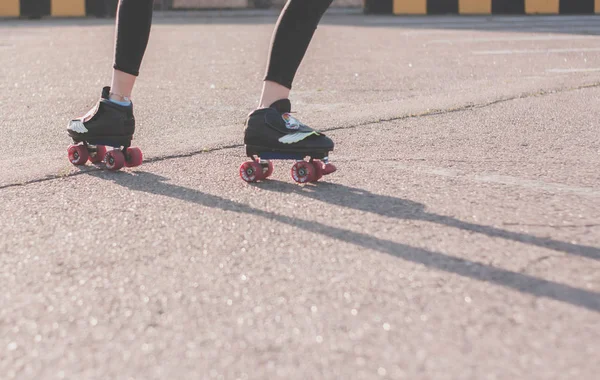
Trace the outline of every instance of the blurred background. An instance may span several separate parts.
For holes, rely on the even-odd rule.
[[[155,0],[155,10],[176,10],[199,9],[257,9],[280,8],[285,4],[286,0]],[[87,13],[99,17],[109,17],[114,16],[117,6],[118,0],[86,0],[86,5]],[[363,7],[364,0],[334,0],[332,6],[343,7],[353,7],[358,8]]]
[[[334,0],[332,7],[362,9],[365,13],[372,14],[420,15],[433,14],[440,15],[447,14],[473,14],[477,15],[496,14],[592,14],[600,12],[600,0]],[[39,18],[45,16],[55,16],[63,17],[77,16],[114,17],[119,0],[1,0],[0,5],[0,17],[10,17]],[[281,8],[287,0],[155,0],[155,9],[160,10],[245,9],[258,9]]]
[[[13,17],[18,16],[28,18],[37,18],[48,15],[71,16],[80,16],[85,15],[99,17],[114,17],[119,0],[1,0],[0,5],[0,17]],[[206,9],[258,9],[281,8],[287,0],[155,0],[155,10],[183,10]],[[368,13],[392,13],[393,0],[334,0],[332,7],[341,7],[363,9]]]

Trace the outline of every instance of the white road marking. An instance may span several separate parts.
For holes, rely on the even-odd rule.
[[[543,190],[553,192],[566,192],[581,195],[587,195],[598,196],[600,195],[600,191],[597,189],[589,187],[581,187],[571,186],[559,183],[545,182],[537,180],[533,180],[510,176],[490,174],[491,175],[467,175],[477,181],[517,186],[525,188]]]
[[[563,53],[586,52],[600,52],[600,48],[561,48],[557,49],[535,49],[513,50],[490,50],[472,51],[472,54],[479,55],[501,55],[524,54],[544,54]]]
[[[552,16],[518,16],[514,17],[508,16],[472,16],[468,17],[460,16],[430,16],[425,17],[403,16],[375,16],[365,20],[364,24],[369,24],[376,25],[381,24],[424,25],[422,26],[451,25],[469,26],[476,25],[484,28],[492,26],[525,26],[529,27],[536,26],[561,26],[566,25],[571,26],[575,25],[580,26],[597,26],[598,19],[596,15],[582,16],[584,15],[570,16],[563,15],[559,18]]]
[[[548,69],[547,72],[550,73],[571,73],[590,72],[600,72],[600,68],[584,68],[576,69],[578,68],[573,68],[571,69]]]
[[[428,40],[427,44],[448,44],[464,42],[471,43],[476,43],[481,42],[485,43],[490,42],[503,42],[536,41],[560,41],[564,40],[587,39],[592,39],[594,36],[575,36],[553,35],[544,35],[540,36],[512,36],[500,37],[478,38],[469,38],[447,39],[441,39],[429,41]]]
[[[452,169],[423,166],[412,166],[406,165],[393,161],[383,161],[379,163],[387,167],[414,172],[429,174],[445,177],[464,179],[478,182],[499,184],[518,187],[551,192],[568,193],[583,196],[600,197],[600,188],[574,186],[558,183],[535,180],[505,175],[483,173],[479,174],[471,174]]]

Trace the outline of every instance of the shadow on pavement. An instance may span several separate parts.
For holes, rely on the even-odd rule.
[[[87,174],[116,183],[131,190],[160,195],[216,209],[253,215],[285,224],[313,233],[384,253],[415,263],[419,263],[431,268],[477,280],[492,283],[533,295],[559,301],[594,311],[600,312],[600,293],[566,285],[460,258],[449,256],[445,254],[374,237],[363,233],[266,211],[220,197],[177,185],[168,183],[168,178],[146,172],[125,173],[108,173],[100,171],[94,171]],[[424,206],[414,202],[388,197],[383,197],[360,190],[332,184],[324,184],[312,190],[313,198],[320,200],[333,192],[345,202],[361,197],[361,209],[372,209],[381,215],[400,217],[408,216],[412,219],[416,216],[431,215],[423,212]],[[301,194],[303,190],[296,185],[271,180],[268,184],[273,191]],[[468,223],[464,226],[475,227]]]
[[[576,244],[500,229],[495,227],[476,224],[463,221],[450,217],[426,212],[422,204],[416,203],[393,197],[373,194],[367,191],[338,184],[322,182],[318,186],[309,186],[301,187],[279,181],[271,180],[267,183],[257,185],[267,191],[272,191],[296,194],[339,206],[398,219],[426,221],[481,234],[496,238],[501,238],[575,255],[593,259],[600,260],[600,248]]]

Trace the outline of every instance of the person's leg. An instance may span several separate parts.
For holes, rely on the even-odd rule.
[[[132,138],[135,131],[135,119],[133,113],[133,107],[130,98],[148,42],[152,17],[153,0],[120,0],[116,23],[116,35],[114,68],[111,86],[104,87],[100,99],[96,105],[84,116],[70,121],[67,130],[75,145],[71,145],[68,150],[69,158],[74,165],[81,165],[86,163],[88,159],[95,164],[105,160],[108,169],[117,170],[124,165],[135,166],[142,164],[142,152],[137,148],[130,148]],[[118,149],[107,152],[105,146],[110,146]]]
[[[280,16],[273,36],[265,80],[258,108],[267,108],[277,101],[288,98],[294,77],[306,52],[321,18],[333,0],[288,0],[288,1]]]
[[[114,68],[111,86],[111,100],[123,102],[127,102],[131,95],[148,42],[150,32],[152,17],[153,0],[121,0],[118,8],[116,24],[116,35]]]
[[[334,142],[322,133],[302,123],[291,115],[291,104],[288,98],[293,80],[321,18],[333,0],[288,0],[279,20],[273,37],[265,81],[258,109],[248,116],[244,133],[244,142],[247,155],[253,159],[240,167],[240,175],[243,180],[251,182],[267,178],[273,172],[273,167],[266,157],[288,158],[297,160],[309,156],[310,162],[301,160],[292,167],[292,175],[295,181],[300,182],[317,181],[324,175],[332,173],[337,169],[329,161],[329,154],[334,148]]]

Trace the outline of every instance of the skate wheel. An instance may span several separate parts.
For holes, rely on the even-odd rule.
[[[312,163],[304,161],[300,161],[295,163],[292,167],[291,171],[291,175],[294,181],[298,183],[304,183],[311,182],[315,181],[316,175],[316,171],[314,166]]]
[[[126,151],[125,156],[125,166],[128,167],[136,167],[141,165],[143,160],[143,156],[142,152],[139,148],[135,147],[133,148],[129,147]]]
[[[324,165],[322,161],[318,160],[313,160],[312,162],[315,169],[315,179],[311,182],[315,182],[321,179],[323,176]]]
[[[95,152],[89,156],[89,161],[94,164],[101,163],[104,159],[107,151],[106,147],[102,145],[98,145]]]
[[[70,162],[74,165],[83,165],[87,162],[89,155],[87,148],[83,145],[71,145],[68,149],[68,155]]]
[[[272,161],[268,161],[268,164],[265,165],[261,165],[263,169],[263,178],[265,179],[271,176],[274,170],[274,166]]]
[[[325,165],[324,166],[323,171],[323,175],[327,175],[332,173],[336,171],[337,169],[334,164],[329,163]]]
[[[105,157],[105,161],[107,169],[114,171],[121,169],[125,163],[125,158],[123,152],[117,149],[111,150],[106,153]]]
[[[263,167],[258,163],[253,161],[249,161],[242,164],[239,169],[240,177],[245,181],[249,183],[255,182],[264,178]]]

